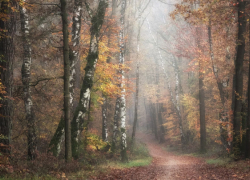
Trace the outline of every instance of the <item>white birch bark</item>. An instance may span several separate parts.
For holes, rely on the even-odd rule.
[[[23,96],[25,107],[26,117],[28,129],[28,136],[27,134],[28,140],[28,156],[30,160],[34,159],[35,158],[36,144],[36,136],[35,121],[35,117],[33,107],[33,103],[32,99],[30,86],[31,72],[31,62],[32,64],[31,55],[31,46],[29,38],[30,31],[29,18],[27,10],[24,6],[20,8],[21,29],[23,36],[23,46],[24,50],[23,54],[22,75],[22,81],[23,85],[24,97]]]
[[[81,28],[82,12],[82,1],[80,0],[75,0],[74,3],[73,17],[72,22],[73,20],[72,29],[72,54],[70,58],[71,63],[70,76],[70,103],[73,108],[74,95],[74,91],[76,75],[76,64],[80,61],[79,58],[79,45]]]
[[[84,119],[86,115],[89,105],[91,91],[92,85],[93,87],[94,74],[98,57],[98,46],[100,29],[101,29],[104,19],[106,10],[108,3],[104,0],[100,0],[98,5],[97,12],[93,15],[91,15],[91,24],[92,22],[91,29],[90,28],[91,33],[90,46],[88,55],[86,59],[87,60],[87,64],[85,68],[85,74],[82,85],[80,95],[80,99],[77,107],[74,113],[74,116],[71,124],[72,146],[72,154],[74,158],[78,158],[79,148],[80,133],[84,128]]]
[[[127,147],[126,136],[126,99],[125,94],[126,96],[125,85],[125,73],[123,69],[119,70],[121,83],[120,85],[121,91],[121,95],[117,98],[116,103],[115,113],[114,120],[113,135],[112,146],[111,148],[114,153],[115,149],[116,143],[116,139],[118,128],[118,120],[120,120],[121,140],[121,157],[124,162],[128,160],[127,157],[126,151]],[[121,66],[124,65],[125,59],[125,38],[124,40],[125,32],[125,26],[124,28],[125,22],[125,18],[126,0],[122,0],[121,3],[121,9],[120,26],[121,28],[119,34],[119,44],[120,48],[119,63]]]
[[[125,74],[124,70],[121,69],[121,89],[120,108],[121,127],[121,155],[122,161],[128,161],[126,151],[127,147],[126,136],[126,99],[125,94],[126,96],[125,85]],[[120,36],[120,54],[119,61],[120,65],[124,65],[125,61],[125,38],[124,40],[125,32],[125,16],[126,4],[126,0],[122,0],[121,3],[121,16],[120,21],[121,25]]]
[[[107,117],[107,102],[108,104],[107,100],[108,100],[106,96],[102,96],[104,97],[104,101],[102,107],[102,122],[103,120],[102,125],[102,139],[104,142],[108,142],[108,132]]]
[[[72,48],[70,51],[70,78],[69,76],[70,83],[69,87],[70,95],[70,105],[71,113],[73,109],[75,81],[76,77],[76,66],[77,62],[79,65],[79,47],[80,35],[81,27],[82,7],[82,1],[80,0],[75,0],[74,3],[73,15],[72,22],[73,22],[72,27]],[[61,143],[63,142],[64,138],[65,129],[64,128],[65,123],[61,121],[64,121],[64,118],[62,117],[60,122],[56,131],[50,143],[49,148],[50,146],[50,151],[57,157],[61,151]]]
[[[118,134],[119,132],[118,124],[119,126],[120,109],[120,97],[117,97],[116,102],[115,109],[114,120],[113,131],[112,140],[111,151],[114,153],[116,151],[117,137]]]

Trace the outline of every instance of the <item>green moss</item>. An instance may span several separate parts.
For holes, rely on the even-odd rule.
[[[210,164],[222,166],[227,165],[230,161],[232,159],[228,158],[218,158],[214,159],[207,159],[206,162],[208,164]]]
[[[152,161],[152,158],[150,157],[146,157],[148,158],[133,160],[134,161],[130,161],[127,163],[120,163],[116,164],[119,166],[117,167],[126,168],[137,167],[146,166],[150,165]]]

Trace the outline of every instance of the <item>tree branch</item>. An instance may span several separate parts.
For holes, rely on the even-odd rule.
[[[37,81],[33,82],[30,83],[30,86],[35,86],[39,84],[40,82],[44,81],[48,81],[56,79],[62,79],[65,77],[61,76],[59,77],[54,77],[46,78],[38,79]]]

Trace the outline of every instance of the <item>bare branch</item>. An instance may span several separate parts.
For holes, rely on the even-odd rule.
[[[44,78],[38,79],[37,81],[33,82],[30,83],[30,86],[35,86],[39,84],[40,82],[44,81],[48,81],[56,79],[62,79],[65,77],[61,76],[60,77],[56,77]]]

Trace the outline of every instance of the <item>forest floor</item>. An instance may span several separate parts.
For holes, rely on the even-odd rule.
[[[208,164],[205,158],[192,156],[183,154],[178,154],[170,152],[164,149],[162,145],[155,141],[153,137],[145,134],[139,134],[138,139],[146,144],[153,159],[151,165],[143,167],[136,167],[124,169],[114,169],[107,174],[103,173],[96,177],[90,179],[113,180],[117,179],[128,180],[155,180],[153,179],[162,180],[237,180],[239,179],[250,180],[250,162],[248,161],[229,162],[226,164]]]

